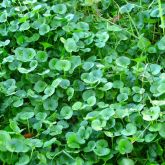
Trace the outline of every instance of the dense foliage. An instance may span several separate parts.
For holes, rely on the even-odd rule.
[[[123,165],[165,165],[165,160],[165,65],[165,3],[160,0],[134,0],[128,2],[123,0],[23,0],[3,0],[0,4],[0,160],[1,164],[22,165],[110,165],[118,164]]]

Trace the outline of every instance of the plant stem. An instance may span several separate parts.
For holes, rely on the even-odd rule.
[[[159,12],[159,13],[161,20],[161,25],[163,29],[163,34],[165,34],[165,25],[163,15],[162,9],[162,5],[161,0],[158,0]]]
[[[30,128],[28,118],[27,120],[28,132],[29,134],[30,132]]]

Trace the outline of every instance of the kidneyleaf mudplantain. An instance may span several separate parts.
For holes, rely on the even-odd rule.
[[[73,114],[73,109],[72,111],[71,107],[67,106],[66,106],[62,107],[62,108],[60,112],[61,117],[65,119],[70,119],[71,118]]]
[[[52,9],[55,13],[61,14],[65,14],[67,10],[67,8],[65,4],[57,4],[53,6]]]
[[[157,44],[159,49],[159,50],[163,50],[164,52],[165,49],[165,45],[164,47],[165,41],[165,36],[163,36],[158,42]]]
[[[0,150],[3,151],[7,151],[7,146],[9,142],[10,144],[11,139],[10,134],[8,132],[4,131],[1,130],[0,133],[0,142],[1,146],[0,144]]]
[[[50,31],[50,26],[46,24],[42,24],[39,28],[39,33],[40,35],[44,35]]]
[[[46,52],[44,51],[38,51],[35,57],[38,62],[46,62],[48,58],[48,56]]]
[[[66,60],[61,60],[57,61],[55,65],[55,69],[61,71],[69,71],[71,67],[71,65],[70,61]]]
[[[96,143],[96,148],[94,150],[95,154],[99,156],[104,156],[109,154],[110,153],[110,149],[108,148],[108,144],[106,140],[100,139],[102,140],[98,140]]]
[[[66,50],[66,51],[71,52],[76,52],[77,50],[77,45],[74,39],[73,38],[69,38],[64,42],[64,46]]]
[[[165,103],[165,62],[164,58],[165,48],[165,30],[164,26],[165,4],[163,0],[154,1],[148,0],[131,1],[119,0],[73,0],[69,1],[55,0],[23,0],[1,0],[0,5],[0,164],[20,165],[33,164],[45,165],[49,164],[56,165],[110,165],[114,164],[123,165],[152,165],[164,164],[165,115],[164,111]]]
[[[15,55],[16,59],[22,62],[28,62],[32,60],[35,56],[36,55],[36,51],[32,48],[29,48],[20,47],[16,48],[14,52],[15,52]]]
[[[132,152],[133,148],[133,146],[131,142],[127,139],[120,139],[118,143],[117,149],[118,149],[121,154],[123,154]]]
[[[122,56],[116,59],[116,64],[122,67],[127,67],[130,63],[130,59],[128,57]]]
[[[12,141],[8,142],[10,143],[6,145],[8,146],[6,146],[8,151],[18,153],[23,152],[24,153],[28,152],[30,148],[29,147],[25,142],[23,139],[18,139],[14,138],[10,140]]]

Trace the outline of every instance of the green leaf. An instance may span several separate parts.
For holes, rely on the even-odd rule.
[[[35,57],[38,62],[46,62],[48,58],[48,54],[44,51],[38,51]]]
[[[70,61],[66,60],[61,60],[57,61],[55,65],[55,69],[61,71],[69,71],[71,67],[71,65]]]
[[[150,46],[147,51],[149,52],[147,53],[154,53],[152,54],[157,53],[157,50],[155,46]]]
[[[117,100],[118,102],[122,102],[128,100],[128,95],[126,93],[122,93],[117,96]]]
[[[161,127],[159,131],[159,133],[162,138],[165,138],[165,123],[161,123]]]
[[[121,27],[117,25],[112,25],[108,27],[109,32],[110,31],[117,32],[122,31]]]
[[[32,48],[27,48],[19,47],[17,48],[16,48],[14,52],[15,52],[16,59],[23,62],[29,62],[30,61],[35,57],[36,53],[34,49]]]
[[[34,90],[39,93],[44,91],[47,85],[46,82],[40,80],[36,82],[34,86]]]
[[[28,155],[22,155],[24,156],[20,157],[18,163],[17,161],[15,165],[25,165],[29,163],[30,161],[30,159]]]
[[[67,143],[69,148],[80,148],[80,145],[85,143],[85,141],[79,137],[78,136],[76,133],[72,132],[68,132],[66,135]]]
[[[151,42],[146,38],[142,36],[139,38],[138,44],[137,42],[137,46],[140,48],[138,49],[145,50],[151,45]]]
[[[70,86],[70,81],[66,79],[62,79],[62,80],[59,85],[61,88],[66,89]]]
[[[123,129],[121,132],[122,135],[126,136],[130,136],[135,134],[137,130],[136,126],[134,124],[130,123],[129,123],[126,125],[126,129]]]
[[[44,35],[50,31],[50,26],[46,24],[42,24],[39,28],[39,33],[40,35]]]
[[[88,101],[86,100],[92,96],[95,96],[95,92],[92,90],[87,90],[83,92],[82,97],[84,101]]]
[[[141,102],[141,101],[143,98],[144,97],[140,94],[135,94],[133,97],[133,101],[136,102]]]
[[[91,69],[94,65],[94,63],[92,62],[84,62],[83,66],[82,66],[85,71],[87,71]]]
[[[143,111],[142,110],[143,119],[147,121],[152,121],[157,120],[160,114],[160,107],[156,106],[154,107],[149,108],[151,109],[147,109]]]
[[[8,95],[12,95],[16,88],[16,83],[15,79],[9,79],[3,82],[2,83],[2,89],[4,90],[4,94],[5,93]]]
[[[102,121],[98,119],[96,119],[92,121],[91,126],[94,130],[99,131],[101,131],[103,127],[107,126],[106,125],[106,121]]]
[[[164,93],[165,91],[165,83],[160,83],[160,84],[157,88],[157,89],[160,93]]]
[[[107,42],[109,38],[109,34],[107,32],[103,31],[100,31],[96,33],[97,40],[96,38],[95,42],[96,41],[95,45],[100,48],[104,47],[106,42]]]
[[[154,75],[156,75],[160,73],[161,69],[162,69],[160,65],[156,64],[151,64],[149,67],[149,71]]]
[[[24,101],[24,100],[20,98],[16,98],[18,99],[14,102],[13,103],[13,107],[19,107],[23,105]]]
[[[69,38],[64,42],[64,46],[67,52],[76,52],[77,50],[77,45],[74,39],[73,38]]]
[[[4,42],[0,41],[0,47],[4,47],[8,45],[9,45],[10,41],[11,40],[5,40]],[[10,56],[8,57],[12,57],[14,56]],[[8,58],[7,56],[6,59]]]
[[[144,88],[137,87],[139,86],[136,86],[132,87],[132,89],[135,93],[142,94],[146,91],[145,90]]]
[[[132,159],[128,158],[123,158],[118,161],[119,163],[119,165],[135,165],[134,161]]]
[[[123,0],[73,0],[69,1],[45,0],[0,0],[0,130],[0,164],[34,164],[45,165],[50,164],[65,165],[110,165],[115,164],[124,165],[145,164],[162,164],[164,153],[163,143],[165,136],[165,115],[164,111],[165,105],[165,62],[164,58],[165,48],[165,41],[163,19],[165,15],[165,5],[163,0],[159,2],[150,0],[129,1]]]
[[[29,73],[35,70],[38,65],[38,62],[36,60],[32,60],[29,65],[30,68],[27,69],[22,67],[19,67],[18,70],[20,73],[25,74]]]
[[[54,5],[52,8],[53,11],[58,14],[65,14],[67,10],[67,8],[65,4],[56,4],[58,5]]]
[[[99,147],[95,149],[94,148],[94,153],[99,156],[105,156],[109,154],[110,153],[110,149],[109,148],[105,148]]]
[[[4,12],[0,13],[0,23],[3,23],[7,21],[7,12],[6,11],[2,11]]]
[[[102,76],[102,72],[99,68],[98,70],[94,70],[89,73],[84,73],[81,75],[81,79],[86,83],[89,84],[93,84],[99,81],[101,81]]]
[[[113,83],[109,82],[105,84],[104,85],[104,86],[99,89],[103,91],[108,91],[109,90],[113,87]]]
[[[69,73],[73,73],[73,72],[77,67],[81,65],[81,60],[80,56],[72,56],[69,60],[71,63],[71,71],[70,69]]]
[[[96,97],[94,96],[92,96],[88,98],[87,101],[88,105],[93,106],[96,104]]]
[[[51,85],[52,87],[57,88],[62,81],[62,79],[60,78],[58,78],[54,80]]]
[[[19,29],[21,31],[25,31],[29,29],[30,27],[30,25],[28,21],[26,22],[25,22],[22,24],[21,25]]]
[[[45,120],[46,116],[47,118],[47,113],[43,112],[38,112],[36,115],[36,119],[39,120]]]
[[[7,0],[3,0],[1,4],[1,5],[3,8],[10,7],[11,6],[11,2]]]
[[[5,151],[7,150],[7,145],[11,140],[11,138],[8,132],[1,130],[0,131],[0,151],[4,152]]]
[[[164,51],[165,49],[165,36],[164,36],[159,40],[161,41],[158,41],[157,45],[159,50],[160,50]]]
[[[23,120],[27,120],[33,117],[34,116],[34,112],[21,112],[18,114],[20,119]]]
[[[129,153],[132,152],[133,148],[133,146],[131,142],[127,139],[120,139],[118,143],[118,147],[117,147],[120,153],[123,154]]]
[[[56,110],[57,106],[58,108],[58,101],[53,98],[49,98],[47,99],[43,102],[43,106],[45,110],[50,110],[52,111]]]
[[[85,22],[78,22],[76,28],[81,30],[88,31],[89,29],[89,24]]]
[[[94,150],[96,143],[95,145],[95,141],[89,141],[87,145],[84,149],[84,152],[89,152],[93,151],[93,148]]]
[[[48,47],[49,48],[53,47],[53,45],[47,42],[40,42],[40,43],[44,48],[45,51]]]
[[[151,11],[150,16],[153,17],[160,17],[159,10],[160,9],[156,7],[157,8],[153,8]]]
[[[99,156],[104,156],[109,154],[110,153],[110,149],[106,147],[108,147],[108,144],[106,140],[100,139],[102,140],[98,140],[96,143],[96,148],[94,150],[95,154]]]
[[[128,57],[122,56],[116,59],[116,64],[119,66],[124,67],[128,67],[126,66],[130,65],[130,59]]]
[[[43,146],[44,148],[50,146],[58,140],[55,138],[53,138],[49,140],[44,143]]]
[[[72,105],[72,109],[75,110],[80,110],[83,104],[81,104],[83,103],[78,101],[76,102]]]
[[[128,13],[132,11],[135,7],[135,5],[130,3],[126,3],[128,4],[122,6],[119,11],[121,14]]]
[[[146,135],[145,138],[145,142],[149,143],[153,141],[157,135],[158,134],[154,134],[150,133]]]
[[[104,120],[109,120],[111,116],[113,116],[115,113],[113,109],[110,108],[106,108],[104,109],[99,113]]]
[[[29,140],[32,145],[32,147],[34,147],[39,148],[43,146],[43,142],[39,139],[29,139]]]
[[[62,107],[62,108],[60,112],[61,117],[67,120],[71,118],[73,114],[73,109],[72,111],[71,107],[67,106],[66,106]]]
[[[68,97],[68,101],[71,100],[74,94],[74,88],[70,87],[69,87],[66,92],[67,92]]]
[[[57,69],[56,68],[56,64],[57,60],[56,58],[52,58],[49,62],[49,68],[53,70]]]
[[[161,128],[161,123],[152,123],[149,128],[149,131],[152,132],[156,132],[160,130]]]
[[[47,98],[53,95],[55,91],[55,87],[50,85],[51,86],[47,86],[44,91],[44,94],[46,95],[46,99]]]
[[[17,122],[15,121],[10,119],[9,122],[10,120],[10,128],[16,133],[20,133],[21,131],[19,127],[18,126]]]
[[[119,88],[117,89],[123,88],[124,84],[122,81],[118,80],[117,80],[113,82],[113,88]]]
[[[8,151],[13,152],[19,153],[23,152],[24,153],[28,152],[30,148],[25,144],[24,140],[14,138],[12,139],[11,140],[7,145],[8,146],[6,146]]]
[[[128,95],[132,94],[131,93],[131,89],[128,87],[122,87],[124,88],[120,88],[120,93],[126,93]]]

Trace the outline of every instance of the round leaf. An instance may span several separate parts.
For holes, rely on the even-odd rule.
[[[50,31],[50,26],[46,24],[42,24],[39,28],[39,33],[40,35],[44,35]]]
[[[69,38],[64,42],[64,46],[66,50],[66,51],[71,52],[76,52],[77,50],[77,45],[74,39],[73,38]]]
[[[61,117],[62,117],[67,120],[68,119],[70,119],[71,118],[73,114],[73,109],[72,111],[71,107],[67,106],[65,106],[61,109],[60,113]]]
[[[55,65],[55,69],[61,71],[69,71],[71,67],[71,65],[70,61],[66,60],[61,60],[57,61]]]
[[[133,146],[131,142],[127,139],[120,139],[118,143],[118,149],[121,154],[124,154],[132,152],[133,148]]]
[[[58,5],[54,5],[52,8],[53,11],[58,14],[65,14],[67,10],[67,8],[65,4],[56,4]]]
[[[116,59],[116,64],[119,66],[123,67],[127,67],[130,63],[130,59],[129,58],[125,56],[122,56]]]

